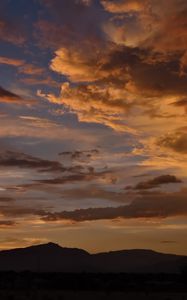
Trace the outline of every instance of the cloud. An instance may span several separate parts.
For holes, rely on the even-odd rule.
[[[5,89],[0,86],[0,102],[11,103],[18,103],[23,102],[23,99],[19,96],[14,93],[9,91]]]
[[[12,19],[12,20],[5,19],[5,17],[1,15],[0,16],[0,40],[14,44],[19,46],[23,45],[26,39],[26,36],[23,28],[21,24],[15,20]]]
[[[9,184],[7,188],[10,191],[14,190],[27,192],[33,190],[39,190],[46,193],[46,191],[60,195],[62,194],[60,188],[64,185],[73,185],[79,183],[83,183],[87,184],[92,181],[103,181],[111,180],[111,171],[106,168],[103,168],[102,165],[96,166],[96,168],[89,162],[91,153],[93,155],[98,152],[94,149],[86,151],[83,151],[83,154],[88,153],[89,153],[89,161],[85,160],[85,157],[88,159],[87,155],[84,157],[80,156],[77,157],[72,160],[70,159],[68,163],[66,158],[64,158],[64,155],[61,155],[62,159],[62,162],[49,160],[44,159],[30,155],[21,152],[5,150],[1,150],[0,155],[0,165],[6,173],[11,170],[11,174],[24,174],[24,179],[21,175],[15,177],[13,186],[10,185],[8,175],[4,175],[7,179]],[[10,201],[9,197],[2,196],[2,201],[6,202]],[[75,151],[76,155],[81,153]],[[39,120],[34,120],[35,123]],[[31,173],[28,173],[29,169]],[[10,180],[11,183],[11,177]]]
[[[174,113],[167,112],[168,102],[169,97],[184,97],[187,93],[187,77],[180,77],[180,56],[176,55],[160,56],[149,50],[124,46],[116,46],[106,43],[103,49],[98,48],[98,51],[85,51],[80,48],[79,50],[72,48],[62,48],[56,52],[56,56],[51,63],[52,70],[67,76],[72,83],[67,82],[62,84],[59,97],[49,94],[45,96],[49,101],[63,106],[78,115],[79,121],[84,122],[93,122],[103,124],[112,128],[117,131],[126,131],[135,135],[138,131],[132,124],[128,126],[129,118],[136,112],[140,118],[142,113],[157,118],[172,118]]]
[[[187,98],[183,98],[177,101],[172,103],[172,105],[176,106],[177,107],[183,107],[187,113]]]
[[[182,131],[182,129],[172,133],[169,133],[158,138],[157,143],[158,145],[172,150],[182,154],[187,154],[187,131],[185,127]]]
[[[110,220],[118,218],[131,219],[144,218],[142,219],[158,218],[156,219],[165,218],[179,216],[185,216],[187,212],[186,190],[184,189],[179,192],[171,193],[157,193],[155,194],[151,193],[143,194],[136,198],[130,203],[122,206],[116,207],[93,208],[81,209],[77,209],[73,211],[49,212],[49,208],[36,208],[12,205],[13,206],[1,206],[0,208],[1,214],[5,217],[11,217],[18,218],[23,217],[27,215],[35,216],[39,216],[43,221],[48,222],[53,222],[63,220],[70,220],[78,222],[99,220],[106,219]],[[108,194],[98,190],[95,194],[91,195],[94,197],[101,197],[101,195],[108,199]],[[117,200],[117,202],[123,202],[122,197],[126,198],[128,196],[122,195],[118,195],[112,192],[111,196],[112,198],[112,194]],[[85,191],[83,191],[83,196],[87,197],[87,194],[84,194]],[[81,196],[81,195],[78,191],[78,195]]]
[[[104,171],[98,172],[94,171],[94,169],[88,167],[88,173],[84,173],[80,171],[83,169],[78,167],[73,168],[67,168],[67,170],[71,171],[76,174],[73,174],[66,176],[48,179],[41,180],[37,180],[37,182],[43,184],[47,184],[54,185],[71,183],[78,182],[88,182],[96,179],[99,178],[105,177],[105,176],[108,172],[109,171]]]
[[[59,112],[64,114],[60,122],[56,123],[46,119],[28,115],[23,109],[18,117],[2,117],[0,134],[3,139],[13,140],[17,136],[16,144],[26,147],[24,143],[26,139],[35,138],[33,143],[41,143],[35,151],[43,151],[44,143],[52,142],[55,148],[67,143],[71,145],[75,143],[79,145],[76,149],[82,149],[83,145],[89,143],[90,148],[97,147],[98,137],[106,145],[108,153],[100,156],[100,161],[107,162],[117,168],[123,164],[134,165],[141,164],[144,173],[145,163],[148,170],[152,167],[150,163],[151,159],[156,161],[154,168],[164,168],[167,164],[173,167],[175,159],[175,166],[185,168],[183,157],[187,152],[186,139],[186,131],[181,129],[185,122],[186,99],[187,94],[186,57],[186,1],[178,0],[171,0],[167,4],[163,1],[148,0],[144,1],[132,0],[97,1],[41,0],[43,13],[39,15],[39,20],[35,25],[35,37],[41,48],[39,53],[43,55],[44,46],[50,49],[53,53],[50,63],[50,70],[59,74],[62,81],[58,97],[53,92],[53,87],[59,87],[58,83],[48,75],[43,68],[27,61],[6,57],[0,57],[0,63],[17,68],[20,82],[29,85],[37,85],[46,84],[46,91],[38,91],[37,95],[48,99],[53,105],[41,105],[41,109],[47,110],[52,113],[51,109],[58,107]],[[166,184],[180,182],[179,178],[171,175],[162,175],[149,180],[143,181],[132,187],[137,192],[129,191],[126,196],[124,190],[122,194],[101,189],[101,185],[107,181],[107,188],[123,188],[125,174],[121,175],[115,187],[110,185],[116,182],[116,175],[106,174],[95,160],[95,155],[86,151],[76,150],[60,154],[61,163],[57,161],[50,161],[19,153],[13,153],[8,156],[0,157],[0,164],[3,168],[26,168],[38,175],[32,183],[31,189],[42,190],[59,190],[68,186],[86,185],[84,192],[76,188],[71,192],[64,191],[64,195],[75,198],[77,192],[77,197],[86,199],[91,191],[87,185],[93,185],[96,180],[99,185],[90,196],[112,200],[122,201],[137,193],[140,198],[157,195],[143,193],[142,188],[146,193],[150,189]],[[11,103],[22,99],[18,96],[1,88],[0,93],[0,101]],[[95,123],[97,124],[78,124],[76,117],[69,121],[68,126],[64,125],[65,120],[76,114],[80,122]],[[123,215],[123,208],[112,210],[108,214]],[[69,158],[73,165],[66,167],[62,166]],[[50,145],[46,155],[52,155]],[[36,106],[32,113],[40,112]],[[154,149],[148,151],[152,146],[154,136]],[[48,172],[60,172],[49,176]],[[182,162],[180,166],[178,161],[179,155]],[[167,174],[176,170],[167,170]],[[95,164],[87,165],[93,160]],[[127,185],[131,179],[127,177]],[[91,215],[96,213],[91,209]],[[136,206],[138,201],[131,204]],[[66,144],[64,150],[69,149]],[[109,145],[108,136],[111,136]],[[78,125],[81,130],[74,127]],[[150,214],[155,212],[150,209]],[[117,131],[112,133],[110,129]],[[101,124],[110,128],[105,128]],[[43,19],[47,16],[48,20]]]
[[[3,216],[4,217],[10,217],[17,218],[29,215],[38,216],[45,216],[46,214],[45,210],[37,208],[28,207],[20,206],[16,206],[11,205],[13,206],[0,206],[0,212]]]
[[[63,48],[58,50],[55,54],[56,54],[55,58],[51,61],[51,69],[68,77],[71,81],[78,82],[95,81],[99,79],[98,75],[102,76],[100,70],[95,65],[95,70],[92,68],[93,66],[90,61],[90,58],[84,56],[84,52],[82,54],[80,49],[78,49],[74,51],[74,49]]]
[[[187,6],[186,1],[182,0],[179,5],[177,0],[171,2],[167,11],[166,7],[159,6],[155,6],[155,10],[157,8],[159,15],[160,13],[159,19],[159,23],[157,27],[150,37],[145,43],[150,46],[154,47],[155,50],[160,51],[186,51],[187,32],[186,34],[187,24],[186,20]],[[167,32],[170,35],[166,35]]]
[[[27,77],[23,76],[25,77],[20,78],[19,81],[27,85],[35,86],[39,85],[43,85],[53,87],[58,88],[62,85],[59,82],[55,81],[52,77],[48,76],[34,77],[33,76]],[[30,74],[25,74],[28,75],[32,75]],[[39,71],[40,73],[40,69],[39,67]],[[37,69],[36,72],[38,72]],[[40,95],[41,97],[41,94]]]
[[[0,56],[0,64],[2,64],[10,66],[15,67],[17,68],[19,73],[28,75],[32,75],[39,76],[45,73],[46,70],[42,67],[40,67],[30,63],[28,63],[24,60],[12,58],[10,57]]]
[[[0,221],[0,228],[2,228],[11,227],[16,225],[16,222],[15,222],[11,220],[2,220],[4,221]]]
[[[22,66],[25,62],[24,60],[11,58],[9,57],[0,56],[0,64],[10,65],[11,66],[18,67]]]
[[[110,12],[113,13],[118,14],[118,13],[120,14],[132,12],[139,12],[146,8],[145,7],[146,1],[132,0],[113,0],[115,1],[107,0],[102,0],[101,2],[105,9]]]
[[[36,100],[29,97],[24,98],[21,96],[13,92],[9,91],[4,88],[0,86],[0,103],[5,103],[10,105],[10,104],[14,105],[19,105],[19,107],[24,106],[34,106],[32,105],[36,104]]]
[[[106,11],[112,13],[115,17],[112,24],[118,29],[124,27],[124,43],[134,45],[132,46],[151,47],[157,51],[179,51],[183,50],[186,51],[186,24],[187,26],[186,19],[187,5],[185,0],[172,0],[168,3],[164,2],[161,0],[156,1],[154,0],[116,0],[112,1],[108,0],[101,0],[101,2]]]
[[[31,114],[29,119],[25,117],[28,115],[23,114],[19,117],[14,116],[9,114],[1,117],[0,122],[1,123],[0,130],[0,135],[1,139],[4,138],[13,138],[34,139],[35,142],[41,142],[52,141],[61,142],[71,144],[72,142],[79,146],[80,140],[81,135],[81,139],[82,145],[93,145],[98,141],[97,137],[89,132],[87,128],[76,128],[72,126],[67,126],[65,123],[62,127],[62,123],[54,121],[50,119],[41,118],[35,117]],[[34,117],[34,119],[30,118]]]
[[[122,192],[110,191],[104,190],[103,188],[95,186],[96,185],[92,185],[82,188],[76,188],[68,189],[61,191],[60,190],[60,194],[64,199],[73,200],[71,199],[81,200],[95,199],[111,201],[116,203],[122,203],[124,204],[126,196],[126,194]]]
[[[173,175],[161,175],[159,176],[147,181],[139,182],[133,189],[137,190],[146,189],[151,189],[159,186],[164,184],[175,183],[181,183],[182,181],[175,176]]]
[[[0,166],[5,167],[11,167],[26,168],[37,169],[41,172],[47,171],[52,172],[59,171],[63,171],[64,169],[60,162],[55,161],[51,161],[38,158],[23,153],[11,151],[3,151],[5,152],[0,152]]]
[[[100,1],[101,6],[93,0],[88,5],[80,1],[60,1],[44,0],[43,3],[53,21],[41,20],[36,25],[40,42],[53,48],[55,52],[50,64],[52,70],[64,76],[67,82],[63,81],[60,93],[58,97],[50,93],[45,95],[49,102],[60,104],[63,109],[76,113],[80,122],[95,123],[102,124],[120,132],[127,132],[135,135],[140,133],[134,117],[142,123],[142,115],[155,120],[155,127],[158,119],[172,119],[177,112],[169,106],[170,98],[187,97],[187,77],[185,73],[186,56],[185,51],[186,39],[183,27],[186,5],[184,0],[180,0],[179,6],[177,0],[173,0],[166,6],[161,0],[157,1],[153,0],[143,1],[134,0],[118,1]],[[161,45],[162,40],[162,35],[168,39],[168,47]],[[180,36],[181,42],[176,39],[173,43],[171,36],[176,38]],[[173,15],[175,20],[171,22]],[[165,32],[171,32],[170,36]]]
[[[187,215],[187,190],[181,190],[180,192],[172,193],[164,193],[153,195],[149,195],[140,197],[134,200],[129,204],[124,206],[116,207],[97,208],[79,209],[72,211],[65,211],[53,213],[49,213],[41,219],[47,222],[51,221],[52,222],[62,220],[72,220],[78,222],[87,221],[91,221],[105,219],[109,219],[123,218],[127,219],[140,218],[165,218],[175,216],[182,216]]]
[[[4,203],[9,202],[15,201],[14,200],[14,198],[4,196],[0,196],[0,203],[2,202],[6,202]]]
[[[37,76],[41,75],[45,73],[45,69],[44,68],[33,65],[34,64],[25,63],[24,65],[20,66],[18,70],[19,72],[20,73],[28,75],[33,75]]]
[[[101,31],[101,25],[105,16],[105,12],[100,9],[100,5],[95,5],[95,1],[71,0],[72,1],[65,0],[61,1],[57,0],[42,0],[45,9],[47,9],[47,12],[50,16],[50,21],[41,18],[35,25],[36,29],[35,35],[37,38],[41,47],[51,47],[55,49],[58,49],[60,45],[76,45],[76,44],[84,41],[85,39],[90,42],[91,40],[94,48],[94,43],[102,40],[103,35]]]
[[[128,111],[132,104],[127,100],[122,100],[120,95],[123,91],[116,89],[112,87],[104,88],[106,87],[101,88],[95,85],[82,86],[76,87],[71,87],[68,83],[64,83],[61,89],[61,93],[59,97],[55,97],[52,95],[46,95],[46,97],[50,102],[60,104],[68,109],[71,113],[76,113],[80,122],[97,123],[105,125],[112,128],[117,131],[126,132],[137,134],[136,130],[132,128],[127,125],[124,119],[125,112]]]
[[[69,158],[70,159],[74,161],[85,162],[87,162],[93,158],[91,157],[94,157],[98,155],[99,154],[99,150],[97,149],[93,149],[89,150],[84,150],[78,151],[80,150],[73,151],[69,151],[61,152],[60,151],[59,156],[65,159]]]

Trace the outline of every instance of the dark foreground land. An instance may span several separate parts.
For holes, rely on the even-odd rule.
[[[95,299],[114,299],[139,300],[143,299],[160,300],[187,300],[187,280],[186,273],[176,274],[124,274],[126,273],[116,274],[112,273],[108,274],[94,273],[96,274],[86,273],[77,274],[65,273],[42,273],[22,272],[18,273],[14,272],[0,272],[0,299],[5,300],[39,299],[52,300],[80,299],[84,300]]]
[[[0,271],[10,271],[21,272],[27,270],[31,272],[66,273],[114,273],[118,274],[121,273],[145,273],[149,274],[156,273],[165,273],[170,274],[179,273],[187,264],[187,256],[182,256],[178,255],[161,253],[147,249],[137,249],[113,251],[103,253],[91,254],[82,249],[72,248],[65,248],[53,243],[48,243],[46,244],[37,245],[24,248],[0,251]]]
[[[91,254],[82,249],[72,248],[65,248],[53,243],[42,244],[24,248],[0,251],[0,300],[45,300],[66,300],[72,299],[91,300],[114,299],[139,300],[143,299],[160,300],[187,300],[187,256],[160,253],[150,250],[142,249],[122,250],[109,252],[105,253]]]

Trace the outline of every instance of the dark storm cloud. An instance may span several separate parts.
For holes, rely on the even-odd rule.
[[[125,206],[115,207],[117,208],[112,207],[98,208],[79,209],[72,211],[66,211],[53,213],[49,213],[45,216],[41,218],[46,221],[71,220],[79,222],[84,221],[89,221],[105,219],[126,218],[126,219],[133,218],[165,218],[179,215],[183,216],[187,214],[187,190],[183,190],[175,193],[164,193],[157,195],[147,196],[143,196],[136,199],[129,204]]]
[[[5,89],[4,88],[0,86],[0,103],[6,103],[10,105],[19,105],[19,107],[23,106],[23,107],[28,105],[30,106],[36,104],[37,101],[34,99],[28,98],[30,97],[24,98],[15,93]],[[1,56],[0,58],[0,65],[1,63]]]
[[[15,222],[11,220],[2,220],[4,221],[0,221],[0,228],[3,227],[10,227],[16,225],[16,222]]]
[[[21,102],[19,101],[23,102],[23,99],[19,96],[14,93],[7,90],[0,86],[0,102],[14,103]]]
[[[177,183],[182,183],[182,181],[175,176],[173,175],[160,175],[160,176],[153,178],[153,179],[141,182],[140,182],[132,188],[136,190],[148,189],[151,189],[159,186],[164,184]]]
[[[36,183],[45,184],[55,185],[56,184],[64,184],[78,182],[87,182],[91,181],[95,179],[104,177],[108,172],[108,171],[95,172],[94,169],[92,171],[91,169],[89,173],[84,173],[72,174],[68,176],[59,177],[55,178],[41,180],[37,180]]]
[[[9,202],[15,201],[14,200],[14,198],[4,196],[0,196],[0,202],[6,202],[4,203]]]
[[[17,206],[11,205],[13,206],[0,206],[0,213],[5,217],[12,217],[10,218],[18,217],[22,217],[27,215],[40,216],[45,216],[47,212],[46,211],[42,209],[23,206]]]
[[[94,156],[98,154],[99,154],[99,150],[95,149],[90,149],[92,150],[85,150],[77,151],[79,150],[73,151],[67,151],[59,153],[59,157],[60,156],[66,159],[67,158],[69,158],[73,160],[84,161],[90,159]]]
[[[60,163],[56,161],[51,161],[38,158],[32,156],[27,154],[11,151],[0,152],[0,166],[7,167],[13,167],[26,168],[37,169],[41,171],[63,171],[65,170],[61,164],[62,163]]]
[[[93,208],[81,209],[77,209],[73,211],[63,211],[53,212],[48,209],[50,208],[37,208],[22,206],[18,206],[14,205],[10,206],[0,206],[0,210],[1,214],[5,217],[23,217],[27,215],[36,216],[40,217],[44,221],[49,222],[53,222],[61,220],[72,220],[77,222],[98,220],[107,219],[109,220],[119,218],[129,219],[144,218],[165,218],[177,216],[183,216],[187,215],[187,189],[180,190],[182,191],[171,193],[166,193],[148,194],[140,195],[130,203],[122,206],[116,207]],[[128,195],[115,195],[118,197],[123,198],[127,200]],[[97,195],[101,196],[104,192],[100,191]],[[106,192],[106,199],[108,196]]]
[[[187,94],[186,82],[187,84],[187,76],[181,77],[179,73],[180,73],[180,62],[181,56],[180,54],[166,55],[160,55],[156,52],[150,49],[145,49],[138,47],[131,47],[119,46],[109,54],[108,62],[102,65],[102,69],[107,70],[111,75],[113,70],[118,69],[125,71],[125,68],[129,67],[129,74],[136,90],[146,96],[152,96],[168,94],[172,95],[177,94]],[[122,72],[117,80],[119,80],[118,84],[124,82],[124,76]],[[115,79],[110,78],[115,82]]]

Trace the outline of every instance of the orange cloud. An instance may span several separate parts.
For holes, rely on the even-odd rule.
[[[25,62],[24,60],[9,58],[11,57],[6,57],[0,56],[0,64],[10,65],[11,66],[18,67],[22,66]]]
[[[92,13],[88,8],[82,8],[81,14],[83,21],[74,14],[79,6],[75,0],[68,4],[67,16],[60,12],[60,8],[64,7],[64,3],[49,0],[45,2],[53,17],[55,11],[55,18],[54,23],[40,21],[40,29],[45,37],[46,46],[54,48],[55,54],[50,65],[51,69],[66,77],[63,83],[58,97],[50,93],[46,95],[41,92],[39,96],[46,97],[50,102],[58,104],[69,111],[77,114],[79,121],[84,122],[92,122],[105,125],[118,132],[127,132],[133,134],[137,141],[143,148],[135,149],[132,155],[145,155],[147,159],[143,163],[157,167],[166,166],[173,167],[182,166],[181,158],[172,147],[167,147],[168,142],[158,144],[157,141],[161,139],[169,132],[177,132],[177,127],[184,127],[186,123],[186,107],[187,87],[186,64],[186,18],[187,6],[186,1],[181,0],[179,5],[177,0],[172,0],[167,3],[161,0],[147,0],[143,1],[133,0],[100,1],[104,9],[100,11],[104,19],[101,23],[99,12],[92,7]],[[183,132],[177,143],[185,146],[185,137]],[[92,24],[93,31],[80,30],[84,24],[84,30],[88,24]],[[69,27],[69,20],[74,20],[73,25]],[[90,16],[91,22],[85,17],[85,13]],[[63,26],[58,22],[63,18]],[[46,38],[49,37],[49,44]],[[93,14],[95,18],[93,24]],[[72,7],[76,8],[73,12]]]
[[[68,83],[64,83],[61,88],[61,95],[57,98],[52,95],[41,95],[46,97],[50,102],[61,104],[66,107],[72,112],[77,113],[80,122],[91,122],[103,124],[112,128],[118,131],[127,132],[134,134],[137,134],[136,130],[135,130],[127,125],[124,120],[124,117],[130,108],[132,104],[130,102],[122,100],[119,95],[124,92],[120,90],[114,88],[116,87],[106,88],[99,88],[98,86],[94,85],[81,86],[73,88]]]
[[[107,0],[102,0],[101,3],[107,11],[111,12],[112,13],[118,13],[120,14],[130,12],[137,12],[142,11],[145,7],[146,1],[134,0],[119,0],[115,1]]]
[[[175,151],[180,153],[187,154],[187,128],[185,129],[185,128],[172,133],[169,133],[159,138],[157,142],[158,144],[159,145],[163,147],[168,148]]]
[[[118,131],[126,131],[134,133],[139,130],[128,125],[128,118],[135,112],[139,114],[145,113],[158,118],[164,118],[173,117],[168,106],[169,97],[174,97],[185,96],[187,92],[186,77],[180,75],[180,56],[161,54],[156,53],[151,50],[117,45],[107,42],[103,51],[96,45],[97,52],[85,51],[84,46],[79,50],[73,47],[59,49],[51,63],[52,70],[65,75],[74,84],[66,83],[62,84],[60,96],[56,97],[52,95],[47,95],[48,101],[64,105],[77,114],[80,121],[101,123]],[[165,111],[160,113],[161,106]],[[177,71],[174,62],[177,64]]]
[[[36,66],[32,64],[26,63],[25,60],[16,59],[8,57],[0,56],[0,64],[3,64],[18,68],[19,73],[30,75],[37,75],[35,76],[42,75],[45,71],[45,69],[41,67]]]
[[[21,73],[29,75],[37,75],[35,76],[42,75],[45,71],[45,69],[41,67],[38,67],[34,65],[30,64],[25,64],[21,66],[20,65],[19,72]]]
[[[43,76],[41,77],[26,77],[20,78],[20,80],[19,81],[24,83],[28,85],[35,85],[35,86],[39,85],[43,85],[59,88],[61,84],[58,82],[54,80],[49,76],[43,77]]]
[[[67,76],[71,81],[76,82],[93,82],[103,78],[108,75],[101,67],[101,56],[104,57],[104,53],[99,49],[94,49],[95,47],[90,44],[88,49],[70,48],[62,48],[55,52],[56,56],[52,61],[50,66],[52,70]],[[85,52],[89,51],[89,54]]]

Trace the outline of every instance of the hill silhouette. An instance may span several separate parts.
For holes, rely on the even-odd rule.
[[[65,248],[53,243],[45,244],[9,250],[0,251],[0,271],[15,271],[19,272],[21,271],[44,272],[59,272],[78,273],[85,272],[118,273],[122,272],[129,273],[179,273],[183,267],[187,265],[187,256],[182,256],[170,254],[165,254],[149,250],[136,249],[115,251],[95,254],[91,254],[82,249],[74,248]]]

